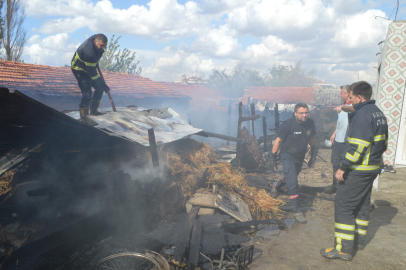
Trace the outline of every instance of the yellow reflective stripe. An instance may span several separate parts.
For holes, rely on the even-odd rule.
[[[335,228],[342,229],[342,230],[355,231],[355,225],[349,225],[337,223],[335,223]]]
[[[369,146],[367,150],[366,155],[365,154],[363,162],[362,164],[364,165],[368,165],[370,156],[371,148],[373,147]]]
[[[357,233],[362,235],[366,235],[367,233],[367,231],[362,229],[357,228],[355,231]]]
[[[377,141],[386,140],[386,134],[382,134],[384,135],[378,135],[374,136],[374,141]]]
[[[360,170],[364,171],[373,170],[379,169],[381,165],[381,163],[377,163],[379,164],[371,165],[353,165],[349,168],[355,170]]]
[[[86,72],[87,74],[87,71],[79,67],[73,66],[72,64],[71,68],[75,70],[82,71]]]
[[[94,80],[98,79],[100,76],[98,73],[97,75],[96,75],[92,77],[90,77]]]
[[[354,155],[352,155],[348,152],[347,152],[345,157],[351,161],[356,162],[357,162],[360,156],[360,153],[362,153],[364,148],[364,146],[360,144],[359,144],[357,149],[354,153]]]
[[[347,240],[354,240],[354,235],[350,235],[341,233],[335,232],[335,237],[337,237]]]
[[[77,52],[76,53],[74,61],[75,59],[75,63],[77,59],[78,60],[85,64],[86,66],[95,67],[96,67],[97,63],[98,62],[94,63],[91,63],[84,61],[81,59],[80,58]]]
[[[348,137],[347,139],[349,143],[363,145],[364,147],[368,147],[370,144],[369,142],[359,139]]]
[[[356,219],[356,223],[357,225],[368,226],[369,222],[369,221],[364,220]]]
[[[341,243],[341,238],[337,237],[336,240],[337,241],[336,250],[341,251],[342,246]]]

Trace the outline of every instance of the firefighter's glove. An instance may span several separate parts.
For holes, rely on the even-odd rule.
[[[313,167],[314,164],[316,159],[317,153],[317,148],[315,147],[311,147],[310,154],[311,155],[309,160],[308,163],[307,162],[309,168]]]
[[[267,165],[270,170],[274,171],[277,166],[277,160],[278,158],[277,153],[275,153],[269,152],[268,159],[268,163]]]
[[[107,86],[106,86],[104,91],[107,93],[110,92],[111,89]]]

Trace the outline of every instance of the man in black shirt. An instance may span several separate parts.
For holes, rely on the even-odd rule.
[[[82,99],[79,106],[81,119],[82,121],[86,121],[86,117],[89,113],[89,104],[90,106],[90,115],[101,115],[101,113],[97,110],[104,91],[110,91],[110,89],[97,71],[98,62],[102,56],[107,45],[107,37],[103,34],[98,34],[92,36],[79,46],[72,59],[71,68],[74,75],[77,80],[82,93]],[[93,96],[91,87],[95,88]]]
[[[309,118],[309,110],[307,105],[303,103],[298,103],[294,109],[294,117],[284,122],[280,128],[270,156],[271,160],[275,161],[277,157],[277,153],[281,145],[281,158],[284,176],[279,182],[275,182],[272,189],[271,194],[272,197],[276,197],[278,193],[278,189],[282,186],[286,184],[297,222],[304,223],[308,222],[303,215],[302,210],[299,205],[299,191],[297,175],[300,173],[307,150],[308,143],[315,154],[316,141],[315,136],[316,132],[313,120]]]

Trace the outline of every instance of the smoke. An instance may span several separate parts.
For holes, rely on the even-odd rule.
[[[137,159],[135,159],[129,162],[122,163],[120,169],[121,170],[126,174],[130,175],[131,179],[137,181],[144,184],[149,183],[158,178],[158,179],[166,181],[165,180],[165,171],[166,165],[161,163],[159,167],[153,167],[151,163],[149,164],[144,165],[143,167],[139,167],[139,162],[138,164]]]

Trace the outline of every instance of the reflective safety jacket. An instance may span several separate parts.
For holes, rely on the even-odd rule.
[[[72,70],[80,71],[89,74],[94,83],[104,88],[108,87],[100,76],[97,71],[97,67],[98,63],[104,52],[99,50],[96,46],[94,42],[96,35],[94,35],[89,38],[82,44],[78,48],[74,55],[72,60],[71,65]]]
[[[380,173],[382,166],[382,154],[387,150],[388,136],[388,126],[386,118],[382,111],[376,106],[374,100],[370,100],[355,105],[353,106],[356,111],[355,113],[349,113],[349,125],[347,133],[347,139],[345,143],[346,153],[344,158],[341,164],[340,169],[344,171],[352,171],[352,173],[363,174]]]

